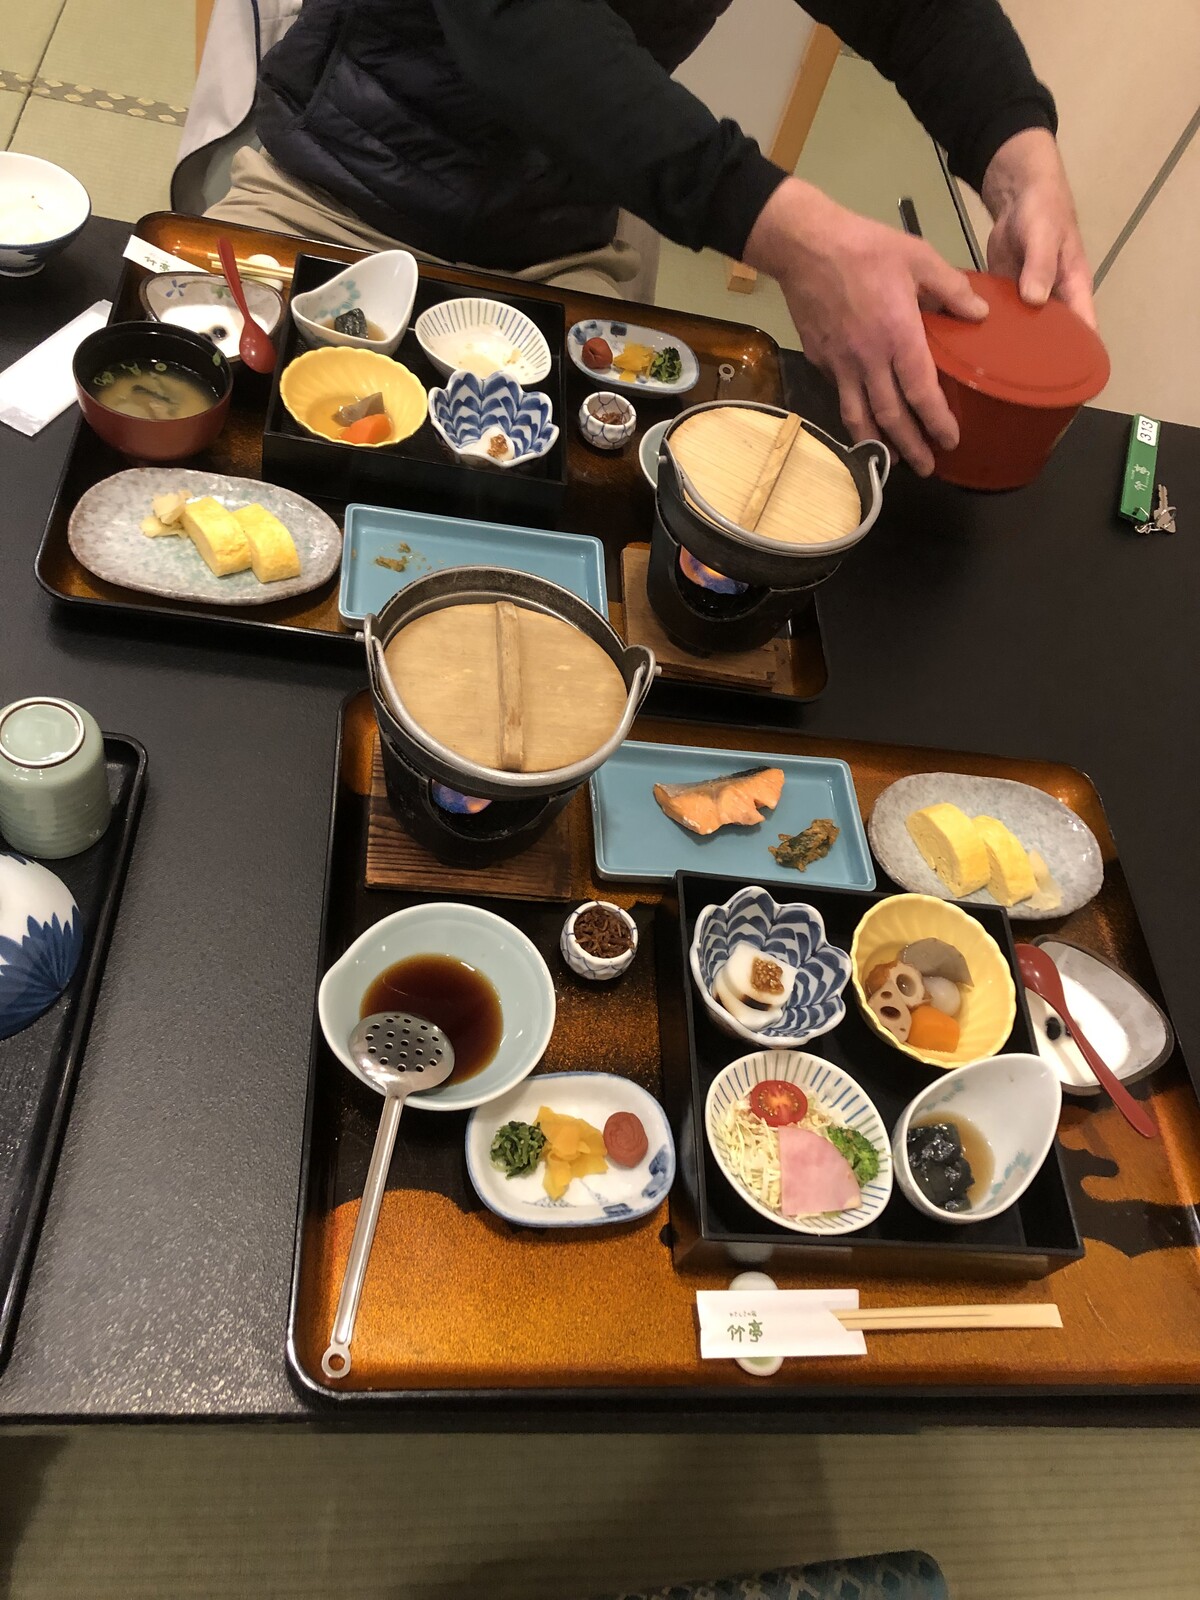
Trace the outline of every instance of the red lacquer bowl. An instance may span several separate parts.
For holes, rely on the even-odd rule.
[[[996,490],[1022,487],[1035,479],[1080,407],[1102,391],[1110,374],[1109,358],[1100,337],[1063,303],[1053,299],[1040,309],[1024,304],[1013,281],[983,273],[968,273],[974,288],[989,304],[989,315],[977,324],[943,313],[924,313],[926,333],[942,387],[960,429],[960,443],[953,452],[935,451],[935,475],[949,482],[973,489]]]
[[[172,462],[187,459],[208,447],[222,431],[229,409],[233,378],[229,362],[206,337],[184,329],[152,321],[113,323],[84,338],[74,355],[73,370],[81,413],[99,437],[132,460],[143,462]],[[119,372],[123,362],[138,362],[148,371],[156,361],[174,363],[196,379],[212,396],[212,407],[187,418],[158,420],[126,415],[106,406],[92,389],[96,379],[106,372]]]

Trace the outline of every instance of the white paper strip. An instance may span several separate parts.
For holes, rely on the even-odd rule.
[[[734,1359],[750,1357],[820,1357],[867,1354],[864,1335],[844,1329],[832,1311],[859,1309],[858,1290],[735,1291],[697,1291],[697,1307],[700,1330],[700,1352],[703,1359]]]
[[[124,257],[152,272],[207,272],[206,268],[182,259],[151,245],[136,235],[131,235],[123,253]]]
[[[0,421],[31,438],[75,401],[76,395],[72,366],[75,351],[86,336],[106,323],[112,308],[110,301],[104,300],[96,303],[0,373]]]

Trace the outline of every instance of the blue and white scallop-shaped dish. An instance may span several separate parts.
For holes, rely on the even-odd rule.
[[[453,453],[461,458],[503,468],[524,464],[546,455],[558,438],[559,429],[554,423],[551,398],[539,391],[525,392],[514,378],[501,371],[482,379],[462,369],[451,374],[444,387],[429,391],[428,408],[432,425]],[[508,441],[510,452],[500,460],[488,454],[490,443],[499,432]]]
[[[699,364],[692,349],[676,336],[642,326],[611,319],[587,319],[573,325],[568,331],[566,343],[568,354],[576,368],[589,380],[603,388],[635,390],[642,396],[676,396],[690,391],[699,380]],[[628,382],[613,365],[597,371],[585,366],[581,354],[584,344],[592,338],[604,338],[616,356],[629,344],[642,344],[656,352],[669,348],[677,349],[681,362],[681,374],[674,383],[665,383],[643,374]]]
[[[744,1203],[772,1222],[792,1232],[828,1236],[852,1233],[868,1226],[880,1216],[892,1195],[893,1165],[889,1139],[877,1109],[865,1091],[849,1074],[833,1063],[808,1053],[767,1050],[748,1055],[726,1066],[711,1083],[705,1105],[705,1129],[711,1151],[722,1172]],[[848,1210],[788,1218],[762,1204],[735,1175],[718,1121],[759,1082],[777,1079],[793,1083],[805,1093],[810,1105],[826,1112],[833,1120],[862,1134],[874,1147],[881,1161],[877,1177],[861,1189],[860,1205]]]
[[[668,1193],[676,1175],[676,1154],[671,1130],[661,1105],[636,1083],[613,1073],[567,1073],[536,1074],[501,1098],[475,1109],[468,1122],[465,1143],[468,1172],[479,1199],[494,1213],[515,1225],[536,1228],[579,1228],[635,1221],[652,1213]],[[572,1180],[561,1199],[552,1201],[543,1188],[543,1164],[532,1173],[510,1179],[490,1162],[490,1146],[499,1127],[514,1120],[532,1123],[543,1104],[560,1113],[579,1117],[602,1130],[608,1117],[621,1110],[639,1117],[648,1137],[647,1154],[635,1168],[623,1168],[610,1162],[606,1173]]]
[[[800,903],[778,905],[766,889],[755,885],[738,890],[722,905],[707,906],[699,914],[690,947],[690,964],[695,984],[714,1023],[728,1035],[771,1050],[795,1049],[838,1026],[846,1013],[842,996],[852,972],[849,954],[826,941],[823,918],[813,907]],[[733,946],[744,941],[799,970],[781,1020],[755,1031],[738,1022],[713,996],[713,985]]]
[[[80,909],[66,885],[46,867],[13,851],[0,851],[0,1040],[19,1032],[53,1004],[72,979],[82,953],[84,935]]]

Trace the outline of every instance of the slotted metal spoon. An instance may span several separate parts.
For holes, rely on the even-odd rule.
[[[330,1342],[321,1359],[322,1370],[329,1378],[342,1379],[351,1371],[350,1344],[403,1107],[409,1094],[437,1087],[449,1077],[454,1065],[454,1049],[445,1033],[429,1021],[407,1013],[380,1013],[365,1018],[354,1029],[347,1048],[362,1072],[385,1097],[376,1138],[341,1289]]]

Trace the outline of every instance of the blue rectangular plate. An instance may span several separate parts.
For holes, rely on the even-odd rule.
[[[603,547],[594,537],[438,516],[352,503],[346,510],[339,599],[340,617],[349,625],[361,624],[367,613],[377,613],[394,593],[431,571],[462,565],[490,565],[530,573],[550,580],[575,593],[607,618],[607,599]],[[409,562],[403,573],[379,564],[379,560],[405,559]]]
[[[626,741],[590,779],[597,871],[605,879],[665,880],[681,869],[740,877],[745,883],[783,882],[865,890],[875,889],[875,875],[849,767],[840,760],[783,756],[766,753]],[[786,776],[778,806],[756,827],[727,827],[702,838],[669,819],[652,796],[654,783],[691,783],[762,765],[780,767]],[[830,854],[801,873],[778,865],[767,847],[777,844],[780,833],[796,834],[817,818],[832,818],[842,831]]]

